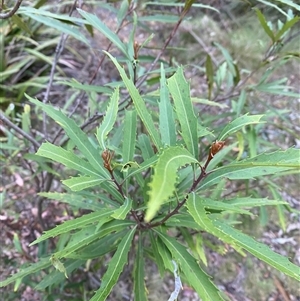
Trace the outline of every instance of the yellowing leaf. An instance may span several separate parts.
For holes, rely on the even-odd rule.
[[[179,147],[171,147],[163,151],[161,155],[160,155],[156,165],[154,168],[154,175],[149,185],[150,189],[149,194],[150,198],[145,218],[145,221],[149,222],[153,218],[160,207],[169,197],[171,197],[175,189],[177,173],[177,169],[189,163],[199,163],[186,149]]]

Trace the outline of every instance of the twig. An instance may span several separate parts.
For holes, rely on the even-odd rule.
[[[16,13],[20,6],[23,0],[18,0],[15,5],[11,10],[12,11],[10,11],[6,13],[0,14],[0,19],[6,19],[11,17]],[[3,6],[3,3],[2,4]]]
[[[55,54],[50,73],[49,80],[46,91],[44,96],[43,101],[44,104],[48,102],[50,91],[52,87],[54,76],[54,75],[58,60],[64,48],[66,40],[67,40],[69,35],[63,33],[60,38],[60,40],[55,50]],[[45,136],[46,141],[48,137],[47,124],[47,116],[45,112],[43,110],[43,132]],[[71,16],[74,11],[76,7],[77,0],[75,0],[70,11],[69,16]]]
[[[30,135],[24,131],[16,125],[13,123],[5,116],[3,111],[1,109],[0,114],[0,120],[2,121],[8,126],[13,129],[22,136],[32,143],[34,147],[35,151],[39,148],[40,144]]]

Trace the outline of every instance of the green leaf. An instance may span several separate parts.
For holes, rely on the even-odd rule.
[[[272,174],[292,169],[299,170],[300,164],[300,149],[291,149],[284,151],[278,151],[271,153],[267,153],[261,154],[255,157],[249,158],[244,160],[231,163],[226,166],[221,167],[214,170],[205,177],[198,187],[199,189],[203,189],[204,187],[208,187],[219,182],[221,178],[236,179],[253,179],[253,178],[265,175]]]
[[[138,145],[142,152],[142,156],[144,160],[146,160],[155,156],[155,154],[151,144],[151,142],[148,135],[144,134],[140,134],[138,138]]]
[[[160,100],[158,104],[159,104],[159,127],[161,135],[161,140],[164,145],[173,146],[176,144],[176,136],[175,121],[174,117],[173,110],[169,97],[168,89],[166,85],[165,71],[162,63],[161,62],[161,66],[160,89]]]
[[[110,58],[117,68],[124,83],[131,97],[138,114],[146,128],[151,138],[157,149],[159,149],[162,145],[157,129],[156,129],[150,113],[149,113],[144,101],[139,93],[139,92],[132,81],[127,76],[124,69],[123,69],[114,57],[109,54],[109,53],[104,51]]]
[[[214,81],[214,77],[213,66],[211,58],[209,54],[207,54],[206,61],[206,76],[208,87],[208,99],[211,99],[213,85]]]
[[[92,166],[97,170],[101,172],[101,174],[107,178],[111,178],[110,177],[106,169],[104,169],[102,159],[98,152],[93,145],[89,140],[87,136],[74,121],[66,116],[60,111],[56,110],[56,109],[49,105],[44,104],[36,99],[34,99],[29,96],[25,94],[26,98],[31,102],[42,108],[46,113],[62,127],[70,138],[87,159]]]
[[[60,32],[73,36],[76,39],[88,45],[89,45],[89,43],[85,36],[78,29],[73,26],[67,24],[53,18],[50,18],[45,16],[34,14],[36,13],[22,12],[31,18],[51,28],[55,28],[56,29]]]
[[[107,138],[108,133],[112,130],[116,120],[118,111],[119,91],[119,90],[120,89],[116,88],[110,99],[110,101],[101,125],[98,127],[96,136],[100,146],[103,151],[107,148],[105,144],[105,141]]]
[[[205,207],[210,209],[217,210],[232,212],[249,215],[252,215],[252,213],[246,210],[241,209],[232,204],[225,201],[217,201],[207,198],[206,198],[202,200],[203,205],[205,205]]]
[[[107,179],[100,178],[99,176],[79,176],[77,177],[71,177],[70,179],[64,180],[63,179],[62,183],[67,186],[73,191],[80,191],[84,189],[96,186],[102,183],[103,182],[107,181]]]
[[[259,198],[246,197],[242,198],[237,198],[229,200],[223,201],[226,202],[228,204],[230,204],[236,207],[242,208],[248,208],[266,206],[271,206],[283,204],[288,205],[288,203],[284,201],[280,200],[270,200],[266,198]]]
[[[55,285],[59,285],[63,282],[65,281],[64,274],[56,270],[55,270],[50,273],[51,274],[43,275],[43,276],[42,280],[35,286],[35,290],[45,290],[47,287]],[[83,260],[75,260],[69,259],[64,262],[65,269],[67,274],[70,275],[73,271],[77,269],[81,266],[85,264]]]
[[[144,277],[145,279],[144,270],[144,263],[143,244],[142,235],[139,235],[138,241],[138,245],[135,258],[134,275],[134,300],[145,301],[147,301],[145,282]]]
[[[164,263],[158,249],[158,243],[156,237],[153,232],[154,231],[149,231],[149,232],[151,247],[153,254],[155,260],[154,261],[159,271],[161,277],[163,277],[165,269],[164,268]]]
[[[175,106],[177,117],[179,121],[181,128],[181,134],[186,145],[188,150],[193,154],[195,158],[198,158],[198,147],[197,124],[197,119],[195,115],[190,95],[190,90],[189,85],[185,79],[183,73],[183,69],[179,68],[175,74],[171,78],[167,79],[169,90],[173,98]]]
[[[95,15],[86,12],[80,9],[77,9],[78,12],[94,27],[98,30],[110,40],[115,46],[119,48],[128,59],[131,60],[129,56],[128,55],[127,50],[124,44],[120,39],[117,34],[112,31]]]
[[[298,16],[297,16],[292,19],[287,21],[280,30],[276,33],[275,38],[276,43],[286,32],[300,20],[300,17]]]
[[[132,200],[127,198],[126,198],[124,203],[120,208],[116,209],[114,213],[110,216],[116,219],[123,220],[125,219],[128,213],[132,208]]]
[[[177,173],[177,169],[189,163],[198,163],[198,161],[185,149],[181,147],[170,147],[164,150],[159,156],[157,163],[154,168],[154,175],[149,185],[150,189],[149,194],[150,199],[149,200],[145,217],[145,221],[149,222],[155,215],[159,209],[162,204],[166,201],[173,195],[175,188]]]
[[[172,257],[171,253],[165,244],[159,236],[157,236],[155,240],[156,240],[156,242],[159,254],[160,255],[164,266],[166,270],[172,271],[173,270],[172,261]]]
[[[177,242],[174,238],[168,236],[154,229],[154,230],[160,237],[172,254],[173,257],[180,267],[180,271],[181,270],[185,276],[189,284],[192,285],[195,290],[203,301],[225,301],[220,295],[220,293],[215,285],[211,282],[210,278],[200,267],[196,260],[190,254],[186,249],[186,247]]]
[[[134,227],[126,234],[120,243],[108,266],[108,268],[101,280],[101,285],[94,296],[89,301],[105,301],[111,290],[118,280],[119,276],[122,271],[124,266],[127,262],[128,253],[130,249],[133,237],[137,227]]]
[[[133,160],[133,158],[135,150],[136,137],[137,125],[137,120],[136,111],[127,111],[126,109],[125,114],[125,120],[123,141],[122,156],[123,162],[125,163]]]
[[[275,38],[273,31],[271,30],[266,21],[264,16],[260,10],[256,8],[255,9],[256,13],[260,23],[265,32],[271,39],[273,43],[276,41]]]
[[[225,48],[220,44],[216,42],[213,43],[213,44],[218,47],[221,51],[228,65],[228,68],[233,77],[234,78],[238,77],[238,74],[237,74],[235,65],[233,59],[226,48]]]
[[[228,136],[233,133],[237,131],[246,125],[252,124],[263,123],[263,122],[259,120],[265,115],[252,115],[248,116],[248,114],[246,114],[244,115],[239,117],[228,124],[225,127],[219,135],[218,141],[219,140],[220,141],[225,139]]]
[[[84,247],[77,250],[73,253],[69,255],[68,254],[68,258],[80,259],[85,260],[98,258],[116,249],[117,248],[117,244],[120,239],[124,237],[124,236],[128,230],[127,229],[123,230],[121,229],[116,233],[111,233],[108,235],[96,240],[96,241]]]
[[[29,246],[31,246],[47,239],[51,237],[53,237],[78,229],[82,228],[92,223],[98,222],[102,220],[103,219],[105,219],[113,214],[114,210],[108,209],[102,209],[101,211],[93,212],[82,216],[73,220],[71,220],[67,221],[60,225],[59,225],[52,229],[47,231],[42,235],[30,244]]]
[[[70,204],[70,205],[78,208],[90,210],[94,211],[101,210],[103,209],[104,205],[102,204],[97,200],[90,197],[86,197],[82,195],[76,194],[65,193],[49,192],[41,192],[43,193],[38,193],[39,196],[45,197],[49,199],[56,200],[61,202]],[[102,201],[102,199],[100,196],[99,199],[100,197]]]
[[[0,287],[4,287],[20,279],[22,279],[27,276],[40,271],[41,270],[49,267],[50,265],[51,267],[51,263],[49,259],[51,257],[46,257],[48,258],[43,258],[38,262],[31,265],[29,267],[23,268],[18,272],[10,276],[10,277],[3,281],[0,281]]]
[[[80,158],[70,151],[65,150],[61,147],[56,146],[48,142],[46,142],[41,145],[36,154],[40,156],[45,157],[51,159],[56,162],[60,163],[67,167],[71,169],[74,169],[88,175],[96,177],[101,178],[101,174],[93,168],[91,164],[83,159]]]
[[[72,80],[56,81],[57,84],[66,85],[71,87],[77,90],[81,90],[89,92],[96,92],[101,93],[110,94],[114,91],[111,88],[103,86],[83,84],[77,81],[75,80],[77,79],[70,79]]]
[[[67,246],[60,251],[53,254],[58,258],[67,257],[71,257],[75,252],[100,239],[108,235],[112,232],[123,230],[125,226],[126,227],[130,226],[134,223],[127,220],[119,221],[117,220],[109,221],[110,217],[106,217],[106,218],[99,220],[97,226],[94,225],[90,225],[86,227],[72,235],[70,240]]]
[[[50,258],[51,264],[53,265],[55,269],[64,274],[65,278],[68,278],[66,269],[61,261],[53,255]]]
[[[211,220],[208,216],[205,210],[205,206],[203,203],[201,198],[192,193],[190,194],[186,205],[190,214],[191,214],[196,222],[206,231],[212,234],[225,242],[234,246],[242,247],[250,253],[282,272],[291,277],[293,277],[298,280],[300,280],[299,267],[292,263],[287,258],[272,251],[267,245],[260,243],[256,241],[251,237],[246,235],[224,223],[218,220]]]

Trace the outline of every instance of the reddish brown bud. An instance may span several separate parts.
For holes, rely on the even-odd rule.
[[[114,155],[114,152],[109,151],[111,150],[105,149],[107,150],[103,151],[102,155],[101,155],[104,162],[104,168],[105,168],[109,171],[111,172],[112,170],[111,165],[111,161]]]
[[[225,141],[217,141],[213,143],[210,149],[210,153],[211,157],[212,157],[222,149],[225,144]]]

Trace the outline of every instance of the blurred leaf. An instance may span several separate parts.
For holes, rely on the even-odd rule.
[[[135,149],[136,140],[137,124],[137,116],[136,111],[127,111],[126,109],[125,114],[124,129],[123,142],[122,155],[123,163],[129,162],[129,161],[133,160]]]
[[[96,92],[101,93],[110,94],[114,91],[111,88],[103,86],[83,84],[77,81],[75,80],[77,79],[72,79],[69,81],[57,81],[58,84],[66,85],[72,87],[72,88],[81,90],[85,91]]]
[[[208,99],[210,100],[211,98],[213,86],[214,80],[214,75],[213,66],[211,58],[209,54],[207,54],[206,59],[206,75],[208,87]]]
[[[168,198],[172,196],[175,190],[175,186],[177,175],[176,175],[178,168],[185,165],[189,163],[198,163],[198,161],[185,149],[181,147],[169,147],[162,152],[159,156],[157,163],[154,168],[154,175],[149,185],[150,189],[149,194],[150,199],[149,200],[145,217],[145,221],[148,222],[153,218],[163,203],[168,200]]]
[[[122,270],[123,270],[124,266],[127,262],[128,253],[130,249],[133,237],[136,230],[136,226],[127,233],[119,244],[117,250],[110,261],[108,268],[104,275],[103,275],[100,288],[96,292],[94,296],[89,301],[105,301],[111,290],[116,283]]]
[[[88,175],[93,176],[99,179],[101,179],[101,174],[93,168],[93,166],[88,162],[83,159],[80,158],[72,152],[66,150],[61,147],[56,146],[48,142],[46,142],[41,145],[36,154],[40,156],[45,157],[51,159],[56,162],[60,163],[71,169],[74,169]]]
[[[162,143],[157,130],[155,127],[154,123],[150,114],[145,104],[144,100],[143,100],[134,84],[127,76],[124,69],[122,68],[115,58],[111,56],[108,52],[105,52],[110,58],[117,68],[121,76],[121,77],[129,92],[138,114],[146,128],[153,142],[157,148],[158,150],[162,145]]]
[[[11,17],[11,20],[15,23],[17,27],[22,29],[24,31],[31,36],[32,34],[32,33],[29,28],[28,26],[20,17],[15,14]]]
[[[300,150],[291,148],[285,151],[278,151],[271,153],[264,153],[252,158],[250,158],[240,161],[233,162],[225,166],[218,168],[214,170],[205,177],[203,181],[202,180],[197,188],[203,190],[203,189],[219,182],[223,178],[227,178],[232,180],[243,179],[252,179],[256,177],[278,173],[284,171],[290,170],[294,170],[298,171],[300,166]]]
[[[159,106],[159,127],[161,135],[161,140],[164,145],[173,146],[176,144],[176,136],[175,121],[173,112],[173,108],[171,104],[169,96],[168,89],[166,85],[165,71],[162,63],[161,65],[160,90],[160,100],[158,104]]]
[[[125,198],[125,201],[123,205],[114,211],[114,213],[110,216],[113,217],[115,219],[120,220],[124,220],[126,217],[128,213],[132,208],[132,200],[128,198]]]
[[[154,230],[160,237],[172,254],[173,257],[179,265],[180,269],[203,301],[225,301],[220,295],[220,293],[216,286],[213,284],[208,276],[200,267],[196,260],[189,253],[186,249],[186,247],[177,242],[174,238],[168,236],[160,232],[161,231]]]
[[[275,38],[273,31],[271,30],[266,21],[264,16],[260,10],[256,8],[255,9],[256,13],[261,25],[265,32],[271,39],[273,43],[276,41]]]
[[[96,136],[100,147],[103,151],[107,149],[107,145],[106,145],[105,141],[107,138],[107,136],[113,128],[114,125],[117,118],[118,108],[119,94],[119,90],[120,89],[116,88],[110,99],[110,101],[108,107],[106,111],[103,119],[99,127],[98,127]]]
[[[68,278],[66,269],[65,268],[62,262],[53,255],[50,258],[51,263],[55,268],[57,270],[64,274],[65,277]]]
[[[270,200],[266,198],[259,198],[245,197],[243,198],[235,198],[230,200],[226,200],[225,202],[234,206],[241,208],[248,208],[264,206],[272,206],[282,204],[288,204],[288,203],[282,200]]]
[[[69,179],[63,180],[62,183],[67,186],[73,191],[78,191],[92,187],[97,186],[101,183],[105,181],[107,181],[107,179],[104,179],[98,176],[80,176],[76,177],[72,177]]]
[[[177,117],[179,121],[181,128],[181,134],[186,144],[187,148],[192,155],[196,158],[198,158],[198,148],[197,125],[197,119],[195,115],[190,95],[190,89],[189,85],[185,79],[183,73],[183,69],[179,68],[173,76],[167,80],[168,84],[168,87],[174,101]]]
[[[18,280],[18,279],[22,279],[27,276],[34,273],[38,272],[51,266],[51,263],[49,259],[51,257],[46,257],[48,258],[41,258],[39,261],[39,262],[31,264],[29,267],[22,268],[20,271],[12,275],[8,278],[5,280],[0,282],[0,287],[3,287],[8,285]]]
[[[128,55],[127,50],[124,44],[120,39],[117,34],[116,34],[109,29],[97,16],[84,11],[80,9],[77,9],[78,12],[94,27],[98,30],[112,42],[115,46],[119,48],[128,59],[131,60],[129,56]]]
[[[73,220],[69,220],[58,226],[50,230],[46,231],[38,238],[33,242],[29,245],[31,246],[41,242],[51,237],[53,237],[78,229],[82,228],[92,223],[98,222],[102,220],[106,220],[112,213],[113,215],[114,210],[108,209],[104,209],[104,207],[101,211],[89,213],[77,218]]]
[[[246,125],[252,124],[263,123],[265,123],[259,120],[265,115],[250,115],[250,116],[247,114],[237,118],[225,126],[225,127],[221,132],[219,135],[218,140],[221,141],[228,137],[231,134],[237,131]]]
[[[89,45],[89,43],[85,36],[76,28],[74,28],[74,26],[67,24],[53,18],[48,17],[37,14],[24,11],[21,13],[25,14],[31,18],[51,28],[55,28],[56,29],[60,32],[73,36],[76,39],[85,43],[85,44]]]
[[[164,267],[164,263],[158,249],[158,243],[156,238],[154,235],[153,231],[149,231],[150,241],[154,258],[154,261],[159,271],[161,277],[163,277],[165,271]]]
[[[294,278],[300,280],[299,269],[296,265],[290,262],[287,258],[272,251],[267,245],[260,243],[256,241],[251,237],[244,234],[237,230],[236,230],[225,223],[218,220],[213,220],[209,218],[205,210],[205,206],[200,198],[193,193],[190,194],[186,205],[190,214],[191,214],[197,223],[202,227],[209,233],[212,234],[223,241],[232,245],[236,245],[243,248],[255,256],[260,259],[282,272],[289,276]]]
[[[35,286],[35,290],[44,290],[50,286],[60,284],[65,281],[65,277],[64,272],[60,272],[60,271],[55,270],[50,273],[46,275],[44,275],[41,281],[38,285]],[[70,275],[73,271],[77,269],[84,264],[84,260],[69,260],[71,259],[64,261],[65,272]]]
[[[81,209],[85,209],[95,211],[104,209],[103,208],[103,204],[100,204],[98,200],[95,200],[86,196],[77,194],[64,193],[52,192],[42,192],[37,195],[50,199],[59,201],[65,203],[70,204],[70,205]],[[103,198],[100,199],[103,200]]]
[[[143,243],[143,239],[142,235],[139,235],[138,240],[138,244],[135,258],[134,273],[134,300],[145,301],[149,300],[148,299],[146,295],[146,291],[145,282],[144,278],[145,278],[144,264]]]
[[[284,34],[300,20],[300,17],[298,16],[297,16],[292,19],[287,21],[283,26],[277,33],[275,36],[275,40],[276,42],[280,40],[278,39],[281,39]]]
[[[96,169],[101,172],[101,175],[109,179],[108,171],[103,167],[103,163],[102,159],[97,150],[94,146],[90,141],[87,136],[74,121],[66,116],[60,111],[56,110],[55,108],[50,105],[43,104],[43,103],[37,100],[32,98],[25,93],[26,98],[31,102],[42,108],[49,116],[53,119],[65,130],[67,134],[74,143],[78,148],[85,156],[91,165]]]

